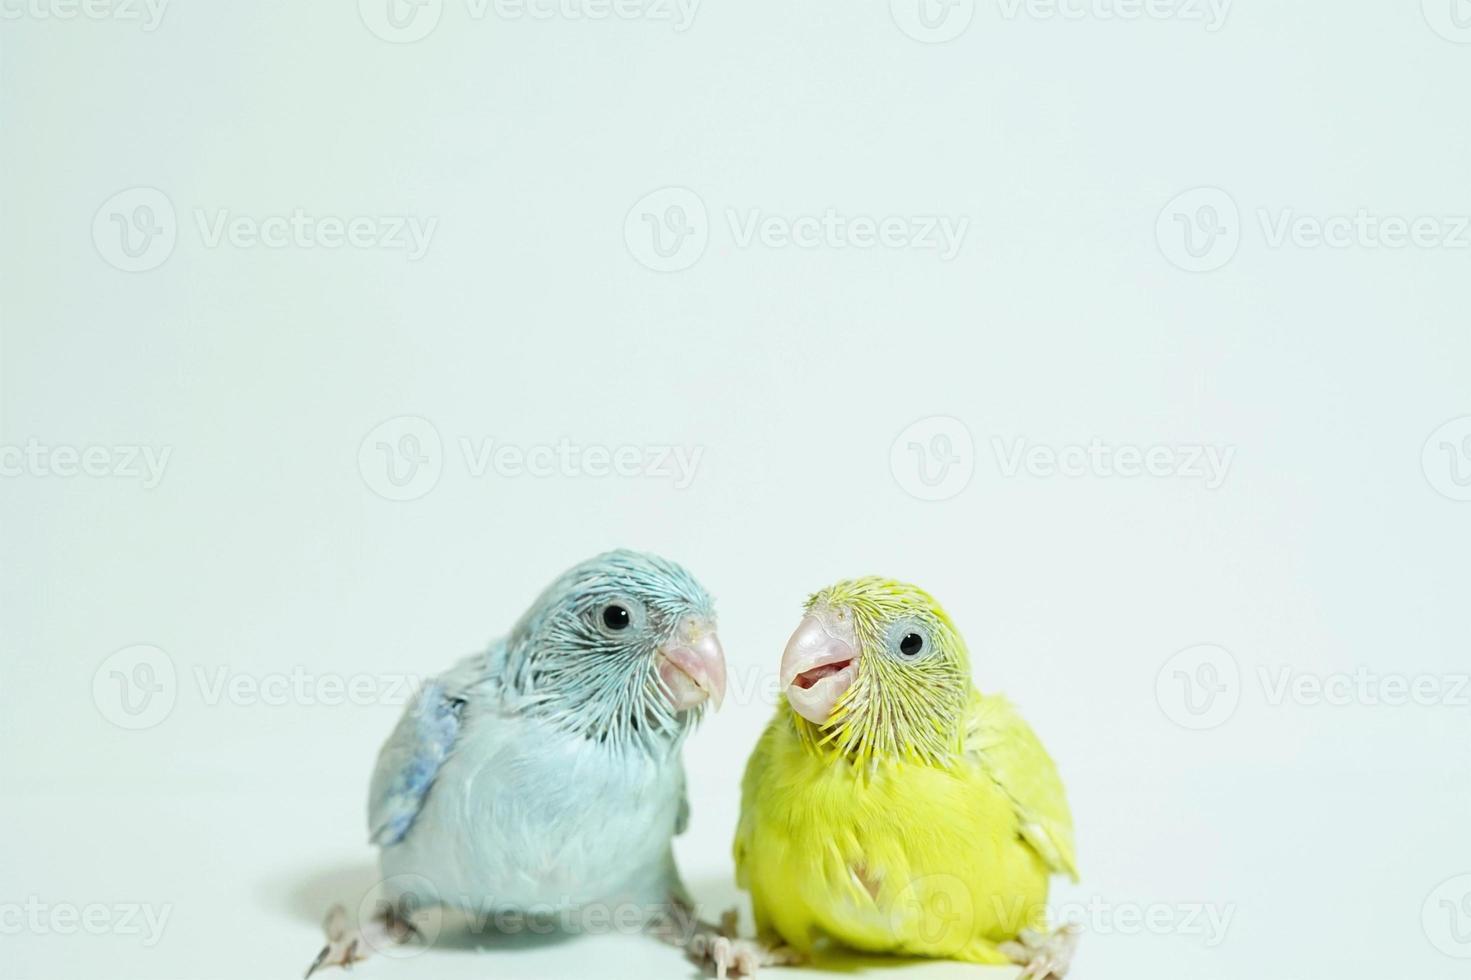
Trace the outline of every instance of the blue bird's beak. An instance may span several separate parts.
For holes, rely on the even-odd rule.
[[[723,702],[726,690],[726,665],[722,647],[710,621],[701,617],[691,616],[681,621],[673,637],[658,651],[657,670],[661,687],[675,711],[687,711],[709,701],[718,709]]]

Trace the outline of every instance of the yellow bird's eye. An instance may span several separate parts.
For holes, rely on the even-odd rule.
[[[932,649],[932,641],[928,628],[910,619],[894,624],[889,631],[888,646],[892,656],[902,662],[912,662],[920,660],[928,656]]]

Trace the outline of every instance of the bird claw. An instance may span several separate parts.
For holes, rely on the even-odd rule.
[[[998,949],[1013,962],[1024,967],[1017,980],[1062,980],[1068,972],[1081,935],[1081,927],[1070,922],[1047,935],[1028,929],[1021,930],[1016,941],[1002,943]]]
[[[762,942],[738,938],[738,911],[731,908],[722,915],[719,927],[713,930],[708,928],[694,935],[687,946],[690,956],[698,963],[713,965],[718,980],[742,977],[754,977],[763,966],[794,965],[803,962],[804,957],[795,950],[783,945],[769,945]]]
[[[392,905],[388,905],[363,929],[351,929],[345,908],[339,904],[330,908],[322,924],[327,941],[305,973],[303,980],[308,980],[320,969],[336,966],[352,969],[353,964],[366,960],[373,951],[385,943],[402,944],[414,938],[422,938],[420,931],[409,918],[401,914]]]
[[[713,945],[711,958],[716,970],[717,979],[724,980],[728,977],[754,977],[762,967],[773,966],[795,965],[803,962],[803,957],[789,946],[769,946],[757,941],[720,937]]]
[[[334,905],[326,915],[323,926],[327,941],[304,975],[304,980],[311,977],[317,970],[325,967],[340,966],[351,969],[352,964],[367,958],[362,954],[359,938],[348,926],[346,912],[342,905]]]

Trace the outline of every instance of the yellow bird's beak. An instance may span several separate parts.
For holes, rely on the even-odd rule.
[[[820,608],[805,616],[785,647],[780,669],[780,679],[790,705],[798,715],[817,725],[826,724],[836,704],[852,685],[857,673],[858,645],[852,614]]]

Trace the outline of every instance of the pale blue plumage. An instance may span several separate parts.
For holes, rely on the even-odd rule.
[[[441,682],[435,681],[424,686],[403,716],[380,761],[371,793],[370,814],[371,842],[381,845],[396,844],[411,826],[436,775],[458,736],[465,699],[448,694]]]
[[[424,686],[381,750],[370,793],[369,823],[391,891],[425,902],[479,909],[562,907],[626,900],[656,905],[683,896],[669,844],[687,817],[680,749],[700,710],[675,711],[661,691],[654,657],[683,621],[714,619],[711,598],[682,567],[652,556],[617,550],[570,569],[547,589],[507,636]],[[628,611],[628,622],[615,633],[601,617],[611,605]]]

